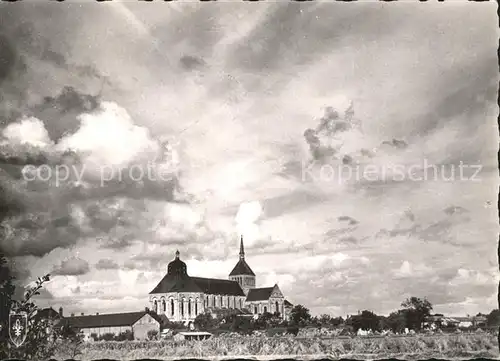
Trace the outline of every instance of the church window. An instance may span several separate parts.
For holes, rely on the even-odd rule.
[[[171,316],[174,316],[174,300],[172,299],[170,300],[171,308]]]
[[[256,305],[254,308],[254,313],[257,314],[258,314],[258,309]]]
[[[185,300],[183,298],[181,301],[181,316],[184,316],[184,304]]]
[[[199,315],[198,314],[198,299],[196,299],[195,304],[195,316]]]
[[[223,305],[223,299],[221,294],[219,297],[219,307],[222,307]]]
[[[193,300],[189,299],[188,304],[188,316],[191,316],[192,310],[192,301]]]
[[[267,308],[268,307],[264,306],[264,311],[262,312],[267,313]]]
[[[166,310],[166,302],[163,298],[162,303],[163,311],[165,314]]]
[[[154,302],[154,309],[157,314],[158,312],[158,304],[156,300]]]
[[[276,308],[276,313],[279,313],[279,304],[277,300],[275,304]]]

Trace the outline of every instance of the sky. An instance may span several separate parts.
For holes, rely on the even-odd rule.
[[[454,315],[485,313],[497,307],[498,266],[496,252],[498,239],[497,98],[498,77],[496,4],[475,2],[419,3],[171,3],[114,2],[105,4],[59,3],[7,3],[0,5],[0,181],[2,192],[0,246],[7,255],[20,285],[27,285],[48,272],[53,276],[38,298],[40,304],[77,313],[137,311],[148,305],[148,294],[162,278],[177,249],[191,276],[226,278],[238,260],[240,235],[244,237],[247,261],[257,275],[257,287],[278,285],[290,303],[306,305],[313,315],[327,314],[343,316],[367,309],[382,315],[398,309],[407,296],[427,297],[436,312]]]

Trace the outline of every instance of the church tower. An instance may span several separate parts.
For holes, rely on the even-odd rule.
[[[241,236],[240,243],[240,247],[239,260],[238,262],[229,275],[230,280],[238,282],[240,286],[247,296],[250,288],[255,288],[256,282],[256,277],[254,273],[246,262],[245,257],[243,241],[243,237]]]

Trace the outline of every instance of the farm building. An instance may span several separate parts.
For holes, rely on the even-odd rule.
[[[243,242],[241,237],[239,259],[233,270],[229,274],[228,279],[217,279],[188,276],[186,264],[180,260],[180,254],[177,250],[175,259],[167,265],[167,273],[154,289],[150,293],[149,303],[154,313],[166,315],[170,321],[190,323],[199,315],[207,312],[212,314],[217,313],[222,309],[236,310],[240,315],[251,314],[257,316],[266,312],[277,313],[285,320],[288,309],[284,297],[277,284],[272,287],[256,288],[256,276],[246,261]]]
[[[64,322],[70,326],[82,332],[87,340],[92,333],[100,336],[106,334],[112,334],[117,335],[123,332],[130,331],[134,334],[134,339],[146,339],[148,331],[155,330],[160,332],[160,320],[158,316],[150,313],[146,310],[141,312],[118,313],[112,314],[103,314],[75,316],[64,318]]]

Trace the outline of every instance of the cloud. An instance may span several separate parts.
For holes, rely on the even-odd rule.
[[[0,122],[1,126],[0,205],[2,230],[9,236],[0,241],[19,265],[35,275],[77,253],[83,259],[111,259],[123,269],[105,273],[93,267],[83,276],[58,276],[49,288],[57,301],[80,312],[142,309],[152,288],[178,247],[193,273],[225,277],[237,259],[239,236],[235,219],[241,204],[259,203],[262,213],[246,222],[245,236],[256,240],[246,248],[248,261],[265,284],[283,283],[287,298],[310,307],[313,312],[332,310],[339,313],[366,308],[379,312],[393,309],[417,290],[444,309],[481,308],[481,298],[465,299],[472,294],[488,299],[497,285],[475,282],[490,274],[483,264],[498,263],[491,251],[491,241],[498,238],[498,216],[491,204],[499,188],[491,154],[496,154],[495,124],[497,83],[495,17],[486,4],[449,5],[445,20],[433,9],[375,9],[369,4],[350,9],[340,4],[305,4],[270,4],[256,12],[235,3],[228,18],[219,6],[178,8],[172,15],[158,10],[161,4],[115,4],[103,10],[91,7],[74,12],[57,6],[50,10],[51,22],[40,22],[41,4],[0,12],[0,27],[15,55],[1,81]],[[414,166],[417,176],[424,172],[423,158],[434,164],[484,163],[480,182],[394,180],[394,172],[379,173],[376,180],[347,178],[358,164],[383,170],[393,165]],[[52,173],[58,165],[75,166],[75,174],[57,185],[55,181],[23,181],[21,167],[30,164],[48,164]],[[164,182],[131,180],[129,170],[147,166],[148,161],[178,165],[178,176]],[[123,168],[121,182],[117,175],[101,187],[99,167],[103,165]],[[342,182],[317,177],[329,166],[342,168]],[[469,270],[469,284],[457,275],[457,268]],[[303,180],[303,169],[311,164],[313,176]],[[468,212],[452,211],[449,207],[466,207]],[[81,19],[93,18],[92,26]],[[394,277],[401,270],[405,277]]]
[[[4,138],[6,138],[7,142],[24,144],[25,143],[40,147],[46,147],[50,145],[51,141],[49,135],[42,122],[39,119],[33,118],[26,118],[22,119],[17,123],[12,123],[2,130],[2,134]]]
[[[0,54],[2,54],[0,60],[0,84],[9,76],[16,62],[16,53],[13,46],[10,42],[3,34],[0,38]]]
[[[90,268],[88,262],[82,259],[75,257],[66,260],[61,262],[60,266],[56,267],[52,273],[53,275],[60,276],[76,276],[83,275],[89,272]]]
[[[119,267],[117,263],[110,259],[101,259],[95,264],[95,268],[101,270],[105,270],[116,269]]]
[[[182,67],[187,70],[192,70],[200,68],[204,66],[205,62],[200,58],[195,56],[189,55],[185,55],[181,57],[179,61]]]

